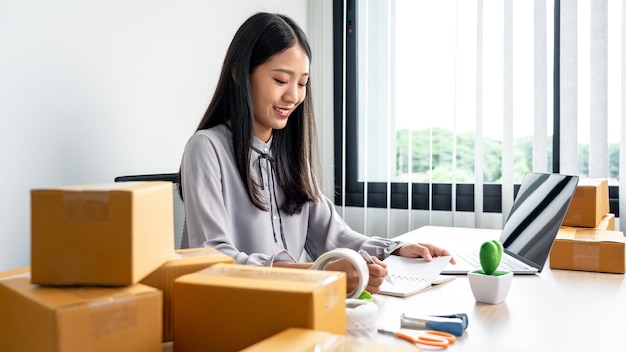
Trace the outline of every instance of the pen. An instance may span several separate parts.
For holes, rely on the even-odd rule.
[[[375,264],[375,263],[372,257],[365,251],[361,249],[358,252],[363,258],[367,263],[371,264]],[[385,275],[385,280],[389,282],[390,284],[394,284],[394,283],[390,276],[388,274],[386,277]]]

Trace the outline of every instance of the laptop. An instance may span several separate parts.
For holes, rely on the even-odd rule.
[[[528,172],[524,177],[507,219],[505,223],[499,239],[503,246],[504,250],[500,266],[497,270],[511,271],[515,274],[532,274],[541,273],[578,184],[578,176],[574,176],[551,173],[544,173]],[[442,274],[465,274],[469,271],[480,269],[479,255],[480,243],[472,243],[468,241],[458,248],[450,247],[446,248],[455,256],[456,265],[448,265],[442,270]]]

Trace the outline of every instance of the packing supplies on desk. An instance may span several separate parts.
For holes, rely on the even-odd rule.
[[[223,352],[238,351],[273,335],[289,327],[298,327],[324,331],[345,336],[346,330],[346,278],[343,272],[229,264],[216,264],[206,269],[179,277],[174,284],[174,344],[177,352],[213,350]]]
[[[119,288],[105,287],[62,287],[40,286],[31,284],[28,278],[20,277],[0,281],[0,351],[23,352],[69,352],[80,351],[103,352],[161,352],[161,313],[162,295],[160,291],[154,288],[140,284]]]
[[[171,182],[135,182],[92,184],[35,190],[31,191],[31,260],[32,282],[38,284],[63,285],[128,285],[137,283],[172,257],[174,253],[173,198]]]
[[[558,233],[550,253],[550,267],[554,269],[562,269],[625,274],[625,247],[624,236],[621,231],[608,231],[582,228],[562,227]]]
[[[589,227],[593,228],[597,226],[605,215],[609,212],[608,183],[608,179],[580,179],[562,224],[564,226],[585,227]]]
[[[333,334],[328,332],[299,328],[289,328],[242,350],[242,352],[309,352],[313,351],[326,352],[344,351],[373,352],[387,351],[390,352],[415,352],[420,350],[416,346],[399,340],[383,341],[376,341],[348,336]]]
[[[169,341],[173,340],[174,331],[173,330],[173,290],[174,280],[183,275],[192,273],[218,263],[234,263],[234,259],[212,248],[195,248],[191,249],[183,249],[177,250],[175,255],[164,264],[141,281],[140,283],[160,289],[163,293],[163,341]]]

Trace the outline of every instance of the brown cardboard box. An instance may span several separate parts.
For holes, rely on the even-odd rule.
[[[339,351],[380,352],[380,351],[395,352],[415,352],[419,350],[415,345],[410,344],[403,340],[379,341],[374,341],[347,336],[339,335],[326,332],[299,328],[289,328],[260,342],[242,350],[242,352],[303,352],[318,351],[322,352]]]
[[[601,220],[599,224],[595,227],[593,228],[592,229],[598,230],[610,231],[614,231],[615,229],[615,215],[610,213],[607,213]],[[566,230],[587,229],[591,229],[587,227],[578,227],[566,226],[562,226],[561,225],[560,230]]]
[[[602,230],[606,230],[611,231],[615,230],[615,215],[611,213],[607,213],[601,220],[599,224],[595,228],[595,229]]]
[[[20,277],[0,281],[0,351],[23,352],[67,352],[72,351],[113,352],[161,352],[161,292],[154,288],[139,284],[122,288],[55,287],[31,285],[28,278]]]
[[[345,273],[341,272],[228,264],[216,264],[208,268],[195,273],[179,277],[174,284],[175,299],[174,310],[175,348],[176,352],[208,350],[224,352],[238,351],[273,335],[289,327],[300,327],[346,335],[346,280]]]
[[[131,182],[104,184],[92,184],[31,191],[32,222],[31,227],[31,260],[32,282],[38,284],[65,285],[129,285],[137,283],[174,255],[173,197],[171,182]]]
[[[581,179],[579,182],[562,224],[563,226],[584,227],[596,228],[601,220],[609,211],[608,186],[608,179]]]
[[[212,248],[195,248],[191,249],[183,249],[177,250],[175,256],[159,268],[142,280],[140,283],[160,289],[163,293],[163,341],[169,341],[173,340],[174,331],[173,330],[173,290],[174,280],[183,275],[192,273],[218,263],[234,263],[234,259]]]
[[[0,279],[3,279],[16,277],[20,276],[20,277],[24,276],[25,277],[30,277],[30,267],[23,267],[21,268],[13,269],[8,271],[0,272]]]
[[[593,229],[562,227],[559,231],[550,253],[550,267],[554,269],[563,269],[599,272],[617,273],[624,274],[626,265],[625,256],[625,246],[623,233],[620,231],[608,231]]]

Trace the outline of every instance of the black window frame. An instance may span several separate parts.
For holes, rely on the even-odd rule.
[[[359,0],[333,0],[333,40],[334,114],[335,204],[342,206],[345,198],[345,206],[381,208],[408,209],[408,184],[392,182],[389,186],[391,197],[387,196],[388,184],[384,182],[367,182],[367,205],[365,205],[364,183],[358,181],[358,160],[357,129],[358,123],[357,108],[358,104],[357,87],[356,55],[357,51],[356,36],[358,30],[357,5]],[[411,210],[431,210],[452,211],[452,183],[411,183]],[[553,84],[553,162],[552,166],[553,172],[558,173],[560,169],[560,93],[559,84]],[[502,184],[486,183],[483,186],[483,213],[502,213]],[[475,199],[474,184],[468,183],[456,183],[455,211],[473,212]],[[560,82],[560,0],[554,0],[554,61],[553,82]],[[619,186],[609,186],[609,194],[610,212],[619,218]],[[343,158],[345,152],[345,191],[343,187]],[[345,48],[345,90],[343,86],[344,50]],[[345,125],[350,127],[343,130],[344,102],[345,100]],[[514,185],[514,194],[519,189],[519,185]],[[344,152],[343,138],[344,134],[346,139]]]

